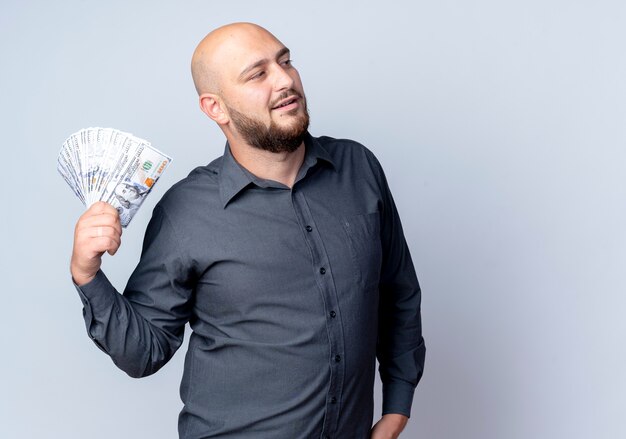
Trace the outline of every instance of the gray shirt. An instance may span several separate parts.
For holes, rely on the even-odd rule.
[[[383,412],[409,415],[415,387],[421,377],[425,352],[420,321],[420,290],[396,208],[380,164],[369,150],[354,141],[307,136],[305,158],[292,189],[278,182],[257,178],[236,162],[227,144],[224,155],[206,166],[195,169],[189,176],[172,187],[156,206],[146,232],[141,258],[121,296],[100,270],[94,280],[79,288],[88,334],[116,365],[133,377],[149,376],[163,366],[181,345],[186,322],[192,329],[180,391],[184,406],[179,418],[180,438],[275,438],[284,439],[327,438],[368,439],[373,417],[373,387],[376,356],[383,385]]]

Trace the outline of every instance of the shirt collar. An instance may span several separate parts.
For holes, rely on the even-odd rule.
[[[233,198],[250,184],[255,184],[259,186],[267,186],[258,183],[266,180],[257,178],[235,160],[227,141],[221,165],[219,189],[223,208],[224,209]],[[305,156],[297,177],[296,182],[304,178],[309,170],[319,161],[327,163],[336,171],[337,169],[335,162],[325,148],[321,145],[317,139],[313,137],[307,132],[304,140],[305,144]]]

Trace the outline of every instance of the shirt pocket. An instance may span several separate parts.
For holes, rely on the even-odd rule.
[[[367,287],[378,286],[382,260],[382,248],[380,238],[380,216],[378,212],[354,215],[344,217],[340,220],[345,233],[353,264],[357,282],[362,287]]]

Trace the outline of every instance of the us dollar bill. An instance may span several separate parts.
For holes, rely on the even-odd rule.
[[[127,167],[119,179],[112,180],[106,192],[107,198],[102,200],[107,202],[117,209],[120,216],[120,220],[123,227],[127,226],[155,184],[170,162],[170,158],[148,144],[139,144]]]
[[[98,201],[104,201],[115,207],[118,212],[123,228],[128,225],[141,205],[171,161],[171,157],[158,150],[147,141],[128,133],[110,128],[85,128],[71,135],[63,144],[57,160],[57,170],[83,204],[87,207]]]

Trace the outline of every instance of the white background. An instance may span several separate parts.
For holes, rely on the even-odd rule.
[[[254,21],[268,28],[292,50],[294,62],[302,76],[312,115],[311,133],[356,139],[372,149],[385,167],[422,285],[424,332],[428,349],[425,375],[416,392],[412,418],[403,438],[485,439],[626,438],[625,320],[626,124],[626,3],[617,0],[435,1],[231,1],[2,1],[0,8],[1,237],[0,428],[1,438],[174,438],[181,404],[178,395],[184,347],[158,375],[137,381],[126,376],[86,337],[79,299],[67,274],[74,226],[83,208],[56,171],[56,155],[65,137],[86,126],[109,126],[135,133],[174,157],[174,161],[124,235],[120,254],[105,260],[104,269],[120,290],[138,260],[143,233],[153,207],[165,190],[196,166],[206,164],[224,151],[222,133],[199,111],[188,67],[195,44],[211,29],[231,21]]]

